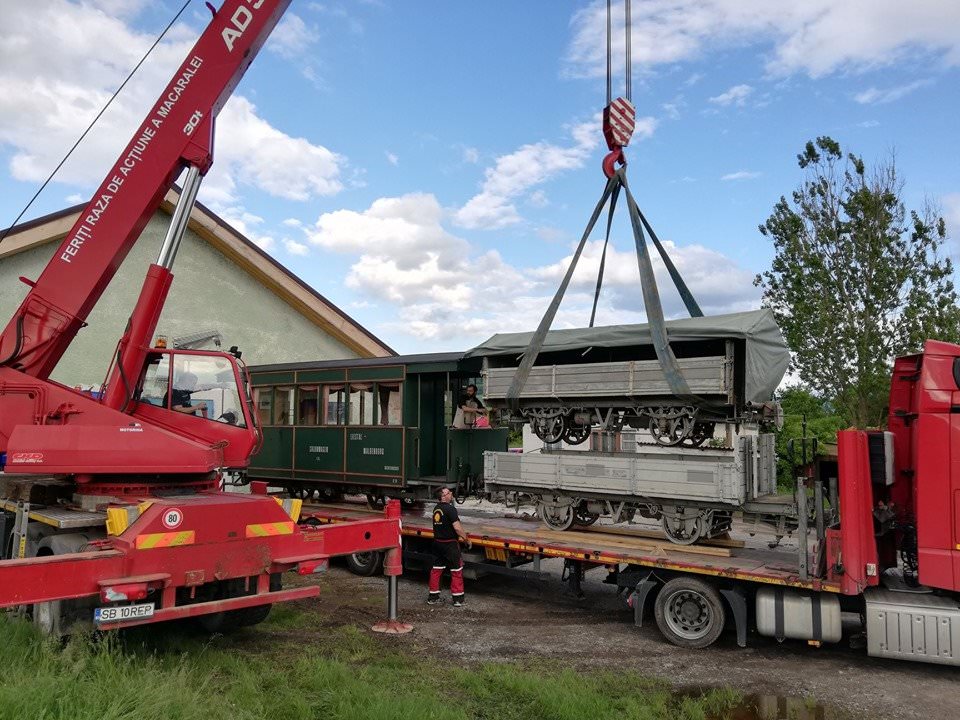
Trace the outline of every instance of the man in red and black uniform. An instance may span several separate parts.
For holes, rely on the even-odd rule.
[[[453,503],[453,494],[449,488],[444,487],[438,492],[439,500],[433,511],[433,541],[432,546],[434,562],[430,573],[428,603],[433,605],[442,603],[440,592],[440,580],[444,569],[449,569],[451,574],[451,594],[454,608],[464,605],[463,565],[459,545],[461,540],[470,548],[470,542],[460,522],[458,513]]]

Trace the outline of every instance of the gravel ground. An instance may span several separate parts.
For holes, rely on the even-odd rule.
[[[665,642],[650,617],[642,629],[632,626],[632,611],[623,607],[613,588],[601,583],[603,570],[588,573],[584,589],[588,598],[576,601],[560,581],[560,561],[544,562],[551,577],[541,581],[493,576],[467,582],[467,606],[462,608],[426,606],[426,575],[414,572],[402,577],[400,584],[401,619],[414,624],[415,630],[407,636],[386,636],[384,641],[402,651],[425,652],[463,665],[489,661],[547,660],[579,668],[632,669],[644,675],[667,679],[679,690],[730,685],[750,696],[813,699],[823,707],[809,718],[847,717],[894,720],[960,717],[960,695],[957,691],[957,669],[867,658],[864,650],[851,650],[845,643],[816,649],[797,641],[778,642],[752,635],[745,650],[737,646],[734,633],[727,631],[712,648],[697,651],[679,648]],[[319,601],[303,602],[303,608],[322,606],[322,615],[369,626],[382,617],[375,598],[386,595],[384,578],[357,578],[344,569],[335,567],[320,581],[323,587]]]

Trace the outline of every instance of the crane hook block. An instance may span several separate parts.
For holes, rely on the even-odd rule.
[[[636,110],[631,101],[623,97],[618,97],[609,104],[603,111],[603,134],[608,147],[611,151],[628,145],[634,131]]]

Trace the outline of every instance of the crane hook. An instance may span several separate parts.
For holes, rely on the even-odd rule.
[[[609,153],[605,156],[602,162],[602,166],[604,174],[608,179],[613,177],[617,173],[615,165],[618,163],[622,166],[626,166],[627,162],[621,147],[617,146]]]

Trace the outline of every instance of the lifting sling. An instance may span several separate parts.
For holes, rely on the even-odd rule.
[[[603,131],[610,151],[603,162],[607,183],[586,227],[565,274],[525,351],[506,395],[508,406],[515,412],[519,406],[519,398],[530,372],[538,357],[585,246],[606,203],[610,201],[605,237],[589,326],[594,324],[601,287],[612,222],[620,190],[624,192],[634,238],[644,306],[656,355],[672,393],[680,399],[688,402],[695,400],[683,375],[670,345],[652,263],[646,244],[645,229],[650,236],[691,317],[703,316],[702,311],[647,219],[639,209],[626,180],[626,159],[622,150],[628,143],[634,128],[634,108],[631,101],[630,34],[630,0],[625,0],[626,70],[626,98],[612,99],[610,0],[607,4],[607,106],[604,111]]]

